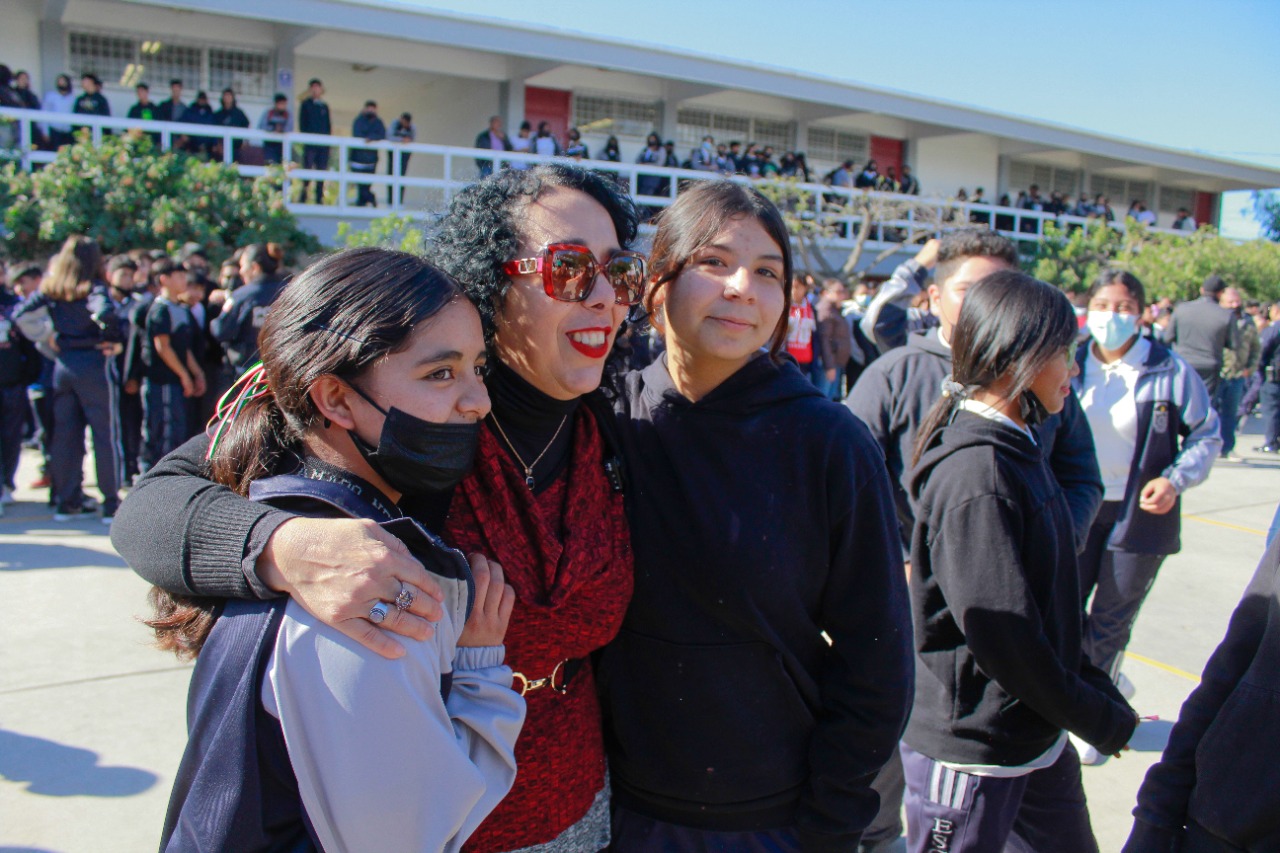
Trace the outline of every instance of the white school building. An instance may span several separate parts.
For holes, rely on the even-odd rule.
[[[205,89],[216,109],[220,90],[232,87],[254,127],[276,91],[287,95],[294,110],[311,77],[324,81],[336,138],[349,135],[352,121],[367,98],[376,100],[384,122],[411,112],[417,131],[421,154],[410,158],[407,207],[419,209],[439,201],[430,184],[474,178],[472,159],[445,149],[470,148],[492,114],[501,115],[512,136],[521,121],[548,121],[561,140],[567,127],[578,126],[595,157],[611,134],[619,138],[623,164],[633,164],[650,131],[672,140],[682,161],[704,136],[770,145],[776,152],[805,151],[815,180],[845,159],[913,169],[923,197],[947,199],[982,188],[988,204],[1038,185],[1044,197],[1055,191],[1072,196],[1106,194],[1119,218],[1135,199],[1157,213],[1157,226],[1170,227],[1178,208],[1187,208],[1200,223],[1217,224],[1222,192],[1280,186],[1280,171],[779,68],[746,64],[681,51],[421,8],[381,0],[0,0],[0,62],[32,75],[32,88],[43,97],[58,73],[94,72],[103,79],[113,116],[123,116],[134,101],[133,84],[147,81],[154,101],[167,99],[169,79],[182,79],[186,101]],[[347,207],[345,182],[341,211],[298,208],[299,216],[368,216]],[[345,169],[345,148],[330,169]]]

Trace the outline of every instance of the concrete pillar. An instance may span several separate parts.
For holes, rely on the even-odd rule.
[[[521,123],[525,117],[525,94],[526,86],[524,78],[517,78],[502,82],[499,86],[499,104],[496,112],[503,117],[506,131],[509,137],[514,137],[517,133]]]
[[[65,6],[65,2],[47,2],[44,6],[39,30],[40,50],[40,80],[33,82],[33,89],[37,90],[41,98],[47,90],[53,89],[58,74],[69,73],[65,31],[61,19]],[[73,80],[73,91],[76,91],[77,81]]]
[[[668,98],[659,102],[660,125],[658,132],[664,141],[675,140],[678,126],[678,115],[679,103],[676,99]]]

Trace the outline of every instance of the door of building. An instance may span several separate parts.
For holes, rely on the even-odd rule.
[[[895,175],[900,177],[904,151],[904,140],[875,136],[870,136],[869,154],[870,158],[876,161],[880,175],[887,175],[888,168],[893,167]]]
[[[532,135],[536,135],[539,124],[544,121],[548,123],[551,131],[561,146],[565,145],[567,131],[571,120],[571,91],[527,86],[525,90],[525,118],[531,125]],[[512,133],[519,128],[512,128]]]
[[[1217,194],[1197,191],[1196,195],[1195,208],[1193,214],[1197,225],[1209,224],[1216,225],[1217,219],[1216,215],[1217,199]]]

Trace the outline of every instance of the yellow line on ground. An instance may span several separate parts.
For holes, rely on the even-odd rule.
[[[1207,524],[1248,533],[1263,536],[1267,536],[1267,531],[1206,518],[1200,516],[1188,514],[1183,514],[1183,518]]]
[[[1198,683],[1200,682],[1200,677],[1194,674],[1162,662],[1128,651],[1124,653],[1125,660],[1134,660],[1188,680]]]

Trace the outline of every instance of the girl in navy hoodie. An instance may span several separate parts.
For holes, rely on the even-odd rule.
[[[878,447],[863,424],[819,392],[784,351],[792,268],[787,231],[778,210],[758,192],[727,182],[707,182],[686,190],[661,217],[652,252],[647,307],[667,345],[664,357],[630,376],[619,403],[622,439],[629,470],[636,589],[619,636],[603,653],[600,675],[615,808],[612,851],[852,851],[878,808],[871,782],[897,742],[910,700],[910,660],[905,588],[890,484]]]
[[[908,848],[914,852],[1007,850],[1097,852],[1080,777],[1080,761],[1066,734],[1069,730],[1108,754],[1119,752],[1134,731],[1138,720],[1105,673],[1090,664],[1082,651],[1079,587],[1071,514],[1030,427],[1062,408],[1071,390],[1077,325],[1071,305],[1059,290],[1019,272],[1001,271],[982,279],[968,291],[953,337],[953,374],[943,381],[942,396],[920,428],[910,491],[917,508],[912,544],[911,602],[917,655],[915,703],[901,748],[907,785]]]

